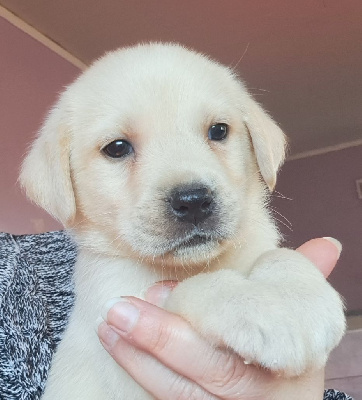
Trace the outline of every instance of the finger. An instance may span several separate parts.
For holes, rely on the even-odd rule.
[[[267,391],[273,383],[273,378],[268,372],[259,370],[254,366],[244,364],[242,359],[230,351],[215,348],[197,334],[185,320],[180,317],[152,305],[137,298],[130,297],[117,301],[106,313],[105,318],[114,331],[133,346],[150,355],[180,376],[186,377],[217,397],[224,399],[239,399],[248,393],[258,391],[263,392]]]
[[[172,290],[177,286],[179,282],[170,280],[163,281],[157,282],[148,289],[145,294],[145,300],[150,303],[158,306],[159,307],[163,307]]]
[[[319,238],[317,239],[313,239],[305,243],[296,250],[301,253],[305,256],[317,266],[324,275],[327,278],[334,268],[339,258],[342,249],[342,245],[336,239],[330,238]]]
[[[172,371],[153,357],[145,352],[136,348],[124,339],[119,336],[106,322],[102,322],[98,328],[98,332],[101,343],[119,365],[145,390],[157,399],[162,400],[176,399],[183,400],[195,399],[206,400],[217,400],[217,398],[209,393],[193,382],[183,377]]]

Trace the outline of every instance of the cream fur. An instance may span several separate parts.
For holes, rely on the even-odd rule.
[[[174,44],[149,44],[118,50],[100,59],[65,90],[46,121],[23,164],[21,181],[30,198],[60,220],[79,244],[79,256],[75,268],[76,304],[64,337],[56,353],[44,397],[47,400],[146,399],[150,398],[111,358],[100,345],[93,327],[102,306],[108,299],[121,295],[141,296],[145,288],[162,278],[183,280],[170,297],[167,308],[185,317],[202,334],[217,345],[228,345],[242,356],[277,372],[293,376],[323,364],[332,348],[338,343],[344,332],[343,305],[338,295],[309,261],[294,251],[277,248],[279,235],[267,208],[268,196],[266,188],[274,189],[277,171],[284,159],[285,139],[280,129],[252,98],[231,70],[199,54]],[[168,191],[175,186],[201,182],[217,194],[219,220],[211,241],[198,246],[173,248],[192,231],[182,233],[182,227],[167,218],[165,201]],[[115,139],[129,140],[135,152],[123,159],[109,159],[100,150]],[[207,135],[209,125],[222,122],[230,126],[229,137],[223,142],[209,141]]]

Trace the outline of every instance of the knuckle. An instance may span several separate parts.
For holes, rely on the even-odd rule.
[[[172,400],[210,400],[215,398],[212,396],[208,396],[205,391],[198,386],[184,378],[179,376],[172,381],[170,389],[170,393],[172,393]]]
[[[167,348],[168,348],[173,336],[173,330],[170,326],[166,325],[160,324],[152,335],[151,335],[148,347],[151,352],[156,354],[164,352]]]
[[[217,352],[214,356],[213,365],[218,366],[222,365],[222,369],[216,367],[210,374],[210,371],[206,371],[202,379],[209,386],[217,389],[217,393],[221,394],[223,396],[232,393],[240,383],[241,377],[243,376],[246,367],[234,353],[230,352],[226,354]]]
[[[187,384],[187,381],[180,376],[176,377],[178,378],[175,378],[171,385],[170,392],[171,393],[173,393],[173,398],[176,400],[185,400],[190,398],[190,390]]]

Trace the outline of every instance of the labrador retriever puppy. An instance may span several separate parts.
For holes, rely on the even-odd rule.
[[[173,291],[165,308],[186,318],[198,332],[217,346],[227,346],[249,361],[287,376],[299,375],[310,369],[323,366],[330,351],[339,343],[345,328],[342,300],[313,264],[295,251],[278,248],[279,234],[268,208],[268,196],[275,186],[277,172],[285,156],[285,137],[281,130],[251,96],[232,70],[202,55],[175,44],[150,43],[110,52],[96,62],[66,89],[50,113],[23,164],[21,182],[30,198],[64,224],[79,246],[79,254],[75,268],[76,301],[68,326],[54,358],[44,397],[48,400],[111,400],[150,399],[150,395],[137,385],[114,361],[100,344],[93,327],[104,303],[111,298],[122,295],[142,296],[145,289],[158,280],[173,279],[182,281]]]

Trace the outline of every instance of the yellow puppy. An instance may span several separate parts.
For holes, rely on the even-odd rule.
[[[111,358],[101,346],[92,328],[107,299],[121,295],[141,296],[145,289],[160,279],[183,280],[172,293],[167,308],[183,316],[203,335],[217,345],[227,345],[247,359],[278,372],[292,376],[303,373],[307,368],[320,367],[342,337],[345,325],[341,300],[316,268],[305,258],[292,250],[278,249],[278,232],[267,208],[268,192],[274,188],[277,171],[284,159],[285,139],[280,129],[252,98],[231,70],[201,55],[174,44],[148,44],[119,50],[108,54],[93,65],[66,89],[53,109],[23,164],[21,181],[29,197],[61,221],[78,243],[79,254],[75,269],[76,302],[67,330],[55,356],[44,398],[50,400],[149,399],[150,395],[143,391]]]

